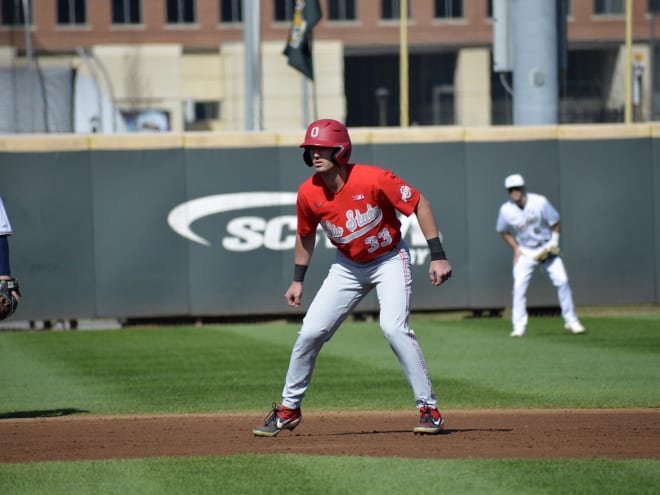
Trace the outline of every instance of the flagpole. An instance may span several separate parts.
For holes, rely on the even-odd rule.
[[[315,81],[312,81],[313,104],[313,120],[318,120],[318,99],[316,83]]]
[[[625,80],[624,117],[624,121],[626,124],[630,124],[632,120],[631,89],[632,87],[632,6],[633,0],[626,0],[626,18],[625,41],[625,69],[624,73]]]
[[[305,75],[301,74],[302,92],[302,118],[301,127],[306,128],[309,124],[309,90],[308,81]]]
[[[409,127],[409,104],[408,97],[409,93],[408,80],[408,46],[407,29],[408,7],[408,0],[400,0],[400,88],[400,127]]]
[[[313,63],[312,66],[312,93],[313,115],[313,120],[317,120],[318,118],[317,90],[315,73]],[[313,34],[311,31],[309,34],[309,46],[310,52],[313,56]]]

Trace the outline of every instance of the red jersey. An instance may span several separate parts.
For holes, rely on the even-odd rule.
[[[319,223],[331,242],[349,259],[362,263],[368,262],[393,249],[401,239],[400,222],[396,215],[396,210],[409,217],[413,213],[420,199],[420,193],[390,171],[372,165],[356,164],[346,165],[347,175],[345,184],[338,192],[333,193],[326,188],[320,176],[316,173],[299,187],[297,199],[297,233],[303,237],[314,234]]]

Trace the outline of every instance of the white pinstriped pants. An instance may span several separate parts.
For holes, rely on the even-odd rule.
[[[380,324],[383,334],[397,357],[414,394],[417,408],[426,405],[437,408],[437,404],[423,354],[412,329],[408,327],[412,284],[410,254],[403,240],[395,249],[371,262],[363,264],[352,262],[339,252],[328,274],[307,312],[292,351],[284,388],[282,404],[290,408],[299,408],[311,380],[317,357],[323,345],[331,339],[341,324],[361,300],[375,287],[380,307]]]

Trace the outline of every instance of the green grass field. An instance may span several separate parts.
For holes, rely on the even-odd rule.
[[[256,324],[98,331],[0,332],[0,419],[67,413],[86,414],[122,414],[266,411],[272,401],[279,399],[290,351],[299,326],[278,322]],[[25,493],[160,493],[332,493],[435,492],[456,494],[479,493],[659,493],[660,460],[534,460],[512,459],[419,460],[281,455],[180,458],[16,464],[0,464],[0,492],[4,494]],[[589,333],[575,337],[563,329],[561,318],[533,317],[525,339],[510,339],[508,319],[450,319],[418,314],[411,322],[424,351],[442,409],[505,408],[609,408],[660,407],[660,311],[634,316],[582,316]],[[305,410],[378,409],[414,409],[413,397],[394,356],[375,323],[347,322],[323,350],[304,406]]]

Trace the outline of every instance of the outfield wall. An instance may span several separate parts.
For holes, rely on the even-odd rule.
[[[292,276],[295,223],[295,194],[298,184],[310,175],[298,148],[303,131],[288,133],[206,133],[109,136],[54,135],[0,137],[0,189],[15,232],[10,241],[12,271],[19,279],[25,296],[14,319],[117,317],[219,316],[293,313],[282,297]],[[520,172],[526,177],[529,190],[547,195],[562,214],[562,248],[577,305],[660,304],[660,125],[613,125],[486,128],[352,129],[353,160],[390,168],[421,190],[431,201],[455,273],[451,280],[439,289],[427,283],[428,250],[415,224],[406,224],[406,238],[413,253],[415,275],[413,310],[503,308],[511,305],[511,253],[494,228],[499,205],[508,198],[502,182],[509,173]],[[335,255],[321,236],[306,282],[303,310],[307,307]],[[545,277],[538,274],[529,289],[530,306],[557,306],[555,291]],[[373,293],[359,307],[368,312],[378,307]]]

